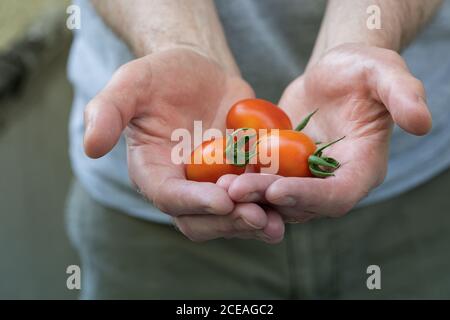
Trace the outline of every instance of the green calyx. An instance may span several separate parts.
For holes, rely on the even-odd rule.
[[[327,148],[345,138],[346,137],[342,137],[342,138],[327,144],[321,147],[312,155],[308,158],[309,168],[311,172],[315,177],[324,178],[331,176],[334,176],[334,171],[340,167],[340,163],[336,159],[328,157],[323,156],[323,151]],[[318,109],[306,116],[296,128],[295,131],[302,131],[308,124],[311,118],[317,113]],[[318,145],[322,144],[321,142],[317,142],[314,144]]]
[[[334,171],[340,167],[340,163],[334,158],[328,157],[323,156],[323,151],[327,148],[344,139],[345,136],[339,139],[329,143],[321,147],[312,155],[308,158],[309,168],[312,174],[317,177],[321,178],[325,178],[330,176],[334,176]]]
[[[250,140],[257,136],[254,134],[249,135],[245,134],[239,138],[239,133],[244,132],[249,130],[249,128],[241,128],[236,130],[232,133],[227,135],[227,145],[224,153],[227,159],[232,165],[240,167],[244,167],[249,164],[251,159],[257,154],[256,149],[254,144],[248,148],[250,149],[246,151],[246,145],[249,144]]]

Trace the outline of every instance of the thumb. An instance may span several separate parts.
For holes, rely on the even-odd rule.
[[[139,89],[146,87],[148,90],[151,79],[151,73],[147,62],[145,67],[142,65],[143,61],[140,59],[129,63],[118,69],[108,84],[86,107],[84,114],[85,127],[84,144],[84,148],[87,155],[92,158],[98,158],[109,152],[119,140],[121,133],[135,115],[140,92],[148,92]]]
[[[429,132],[432,126],[432,118],[425,99],[426,96],[424,87],[421,81],[414,77],[409,71],[406,66],[399,68],[386,67],[380,69],[376,75],[376,93],[391,115],[395,123],[400,126],[403,130],[415,135],[423,135]]]

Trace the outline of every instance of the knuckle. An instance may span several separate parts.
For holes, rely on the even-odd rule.
[[[130,72],[130,66],[127,62],[127,64],[122,65],[116,70],[115,75],[117,77],[127,77]]]
[[[414,77],[413,77],[411,81],[411,85],[414,90],[419,94],[423,96],[425,95],[425,89],[424,85],[422,81]]]
[[[390,49],[383,49],[384,54],[387,59],[395,60],[402,59],[400,55],[395,51]]]
[[[150,71],[149,69],[142,73],[142,65],[135,61],[124,64],[119,67],[114,74],[113,77],[116,83],[117,84],[125,86],[132,83],[136,90],[141,90],[148,82],[148,75]],[[147,88],[148,90],[148,85]]]
[[[404,61],[404,60],[401,55],[397,52],[393,50],[387,49],[382,49],[383,60],[388,63],[399,64],[403,66],[406,66],[406,64]]]

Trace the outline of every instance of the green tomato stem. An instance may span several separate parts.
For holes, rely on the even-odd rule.
[[[315,155],[316,155],[320,156],[325,149],[331,146],[344,139],[346,137],[344,136],[340,138],[323,146],[317,150],[314,154]]]
[[[303,130],[307,125],[312,117],[319,109],[317,109],[311,113],[303,119],[301,123],[295,128],[295,131],[299,131],[299,132]]]

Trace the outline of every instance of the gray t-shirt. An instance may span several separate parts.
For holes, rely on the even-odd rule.
[[[170,222],[169,218],[139,196],[132,187],[127,174],[126,144],[123,138],[109,154],[98,160],[89,159],[83,152],[83,111],[87,103],[104,87],[118,67],[131,60],[133,56],[125,44],[105,25],[88,0],[78,0],[74,2],[81,7],[82,28],[76,31],[69,63],[69,76],[76,91],[70,121],[70,154],[75,175],[95,199],[104,205],[118,209],[135,216],[160,222]],[[325,0],[216,0],[217,6],[230,46],[241,69],[243,76],[254,88],[258,96],[276,102],[285,87],[303,71],[313,47],[314,43],[325,8]],[[395,127],[392,139],[388,174],[385,182],[359,204],[363,205],[381,201],[413,188],[445,170],[450,164],[450,0],[446,0],[435,18],[403,55],[414,75],[424,82],[434,122],[433,132],[424,137],[413,137]]]

